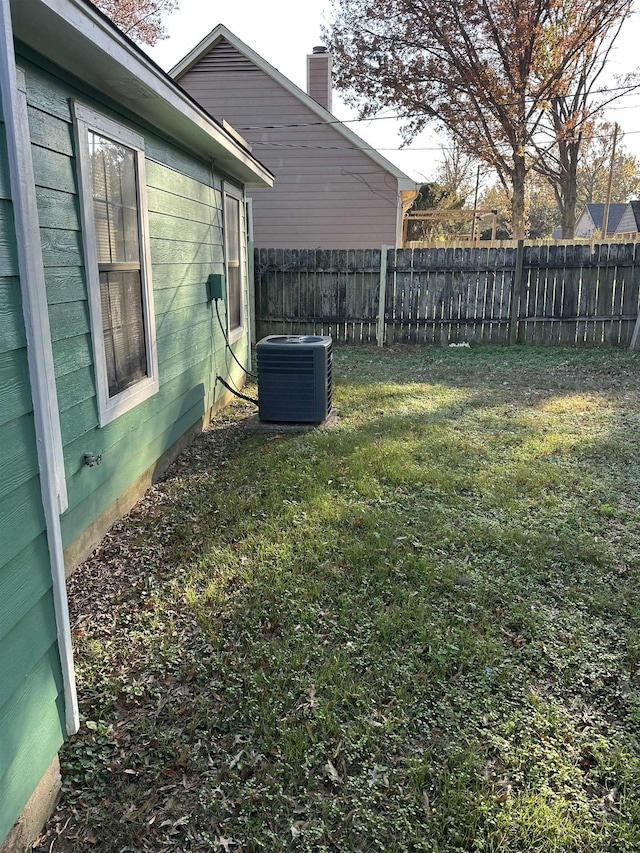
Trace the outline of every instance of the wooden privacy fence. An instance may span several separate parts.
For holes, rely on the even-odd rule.
[[[639,305],[640,243],[585,245],[519,245],[514,248],[463,248],[339,250],[256,249],[254,258],[256,338],[272,334],[329,334],[342,343],[407,343],[447,345],[451,343],[510,343],[636,346],[640,335]]]

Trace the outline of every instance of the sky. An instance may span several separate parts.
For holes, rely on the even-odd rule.
[[[152,48],[144,48],[161,67],[168,71],[218,24],[222,23],[261,56],[302,89],[306,87],[306,57],[313,47],[322,43],[321,26],[329,20],[331,13],[331,0],[238,0],[234,3],[221,3],[214,0],[179,0],[179,9],[166,17],[165,22],[169,37]],[[416,181],[434,180],[441,157],[440,145],[447,140],[434,128],[428,128],[404,149],[398,131],[398,122],[393,119],[351,122],[349,127]],[[627,151],[640,159],[640,92],[623,97],[606,115],[607,120],[618,122],[625,134],[623,143]],[[638,44],[640,33],[640,20],[635,17],[626,23],[616,45],[611,62],[611,75],[630,72],[639,65]],[[346,105],[334,91],[332,111],[342,121],[357,118],[355,111]]]

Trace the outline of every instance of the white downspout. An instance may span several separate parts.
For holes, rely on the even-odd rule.
[[[78,731],[79,720],[66,585],[60,517],[67,505],[60,427],[42,255],[31,152],[24,79],[18,80],[15,57],[10,4],[9,0],[0,0],[0,89],[7,142],[11,191],[22,297],[42,496],[51,564],[57,633],[64,688],[66,732],[70,735]]]

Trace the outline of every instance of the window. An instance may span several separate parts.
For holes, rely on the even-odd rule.
[[[146,209],[144,189],[144,141],[140,136],[102,116],[76,104],[75,109],[86,271],[88,288],[100,424],[104,425],[157,391],[158,386],[150,270],[146,229]]]
[[[242,197],[241,192],[225,184],[224,195],[225,260],[226,267],[227,305],[226,304],[229,341],[234,341],[240,338],[244,331],[244,295],[243,291],[241,223]]]

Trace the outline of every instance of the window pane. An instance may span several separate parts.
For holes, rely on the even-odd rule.
[[[228,265],[227,269],[228,289],[228,316],[229,330],[233,330],[242,326],[241,305],[241,290],[240,267],[237,265]]]
[[[226,234],[227,274],[227,282],[228,300],[227,311],[229,331],[242,327],[242,308],[240,262],[240,204],[239,200],[230,196],[225,196],[225,218],[224,222]]]
[[[139,381],[148,375],[144,328],[141,276],[138,270],[132,271],[100,272],[100,283],[105,351],[106,357],[109,396],[112,397]]]
[[[137,209],[135,153],[124,146],[102,137],[93,132],[89,132],[89,143],[92,177],[92,189],[98,248],[98,263],[113,263],[139,261],[138,213]]]
[[[230,262],[240,262],[240,245],[239,200],[226,195],[225,223],[227,246],[227,260]]]

